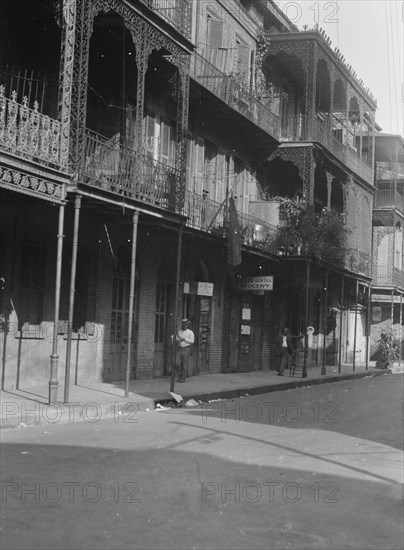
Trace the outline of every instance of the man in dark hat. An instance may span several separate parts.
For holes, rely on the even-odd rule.
[[[182,320],[182,328],[177,332],[176,341],[177,346],[175,366],[177,375],[177,382],[184,382],[188,374],[189,364],[192,347],[194,343],[194,334],[190,327],[190,321],[186,318]]]

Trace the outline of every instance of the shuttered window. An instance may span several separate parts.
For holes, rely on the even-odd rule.
[[[249,48],[246,44],[237,43],[237,49],[236,68],[236,72],[241,75],[247,75],[249,67],[249,63],[250,53]]]
[[[207,46],[211,48],[223,48],[223,22],[215,20],[208,16],[208,27]]]

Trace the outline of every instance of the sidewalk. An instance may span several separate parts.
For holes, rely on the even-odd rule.
[[[8,389],[1,392],[1,421],[0,428],[13,427],[22,427],[41,424],[50,425],[61,422],[97,422],[103,418],[114,417],[117,422],[120,415],[126,414],[127,421],[137,421],[136,416],[140,411],[154,410],[158,405],[173,405],[177,403],[170,393],[170,377],[164,377],[151,380],[131,380],[129,398],[124,397],[124,382],[90,384],[84,385],[70,385],[69,404],[63,404],[64,386],[60,385],[58,391],[58,404],[47,405],[48,387]],[[392,370],[379,370],[370,365],[367,372],[364,366],[357,366],[354,373],[351,365],[343,365],[339,374],[337,367],[327,366],[325,375],[321,375],[321,367],[308,367],[308,378],[289,377],[287,370],[284,377],[278,377],[276,371],[258,371],[243,373],[209,374],[191,377],[184,383],[175,383],[174,393],[182,395],[184,405],[190,399],[206,403],[212,400],[232,398],[247,395],[253,395],[305,386],[310,386],[369,376],[391,374]]]

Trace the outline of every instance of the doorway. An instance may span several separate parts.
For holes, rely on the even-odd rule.
[[[128,349],[128,332],[129,310],[129,276],[126,274],[115,274],[113,278],[112,306],[111,313],[110,346],[111,361],[110,372],[111,380],[116,381],[125,379],[127,353]],[[133,355],[133,334],[132,332],[132,357]]]

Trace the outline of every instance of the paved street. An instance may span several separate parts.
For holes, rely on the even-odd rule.
[[[403,402],[403,375],[390,375],[276,392],[226,401],[216,401],[196,407],[144,412],[130,415],[119,415],[96,422],[64,423],[2,430],[2,483],[1,548],[170,548],[369,549],[397,549],[403,546],[402,510],[403,440],[402,406]]]

